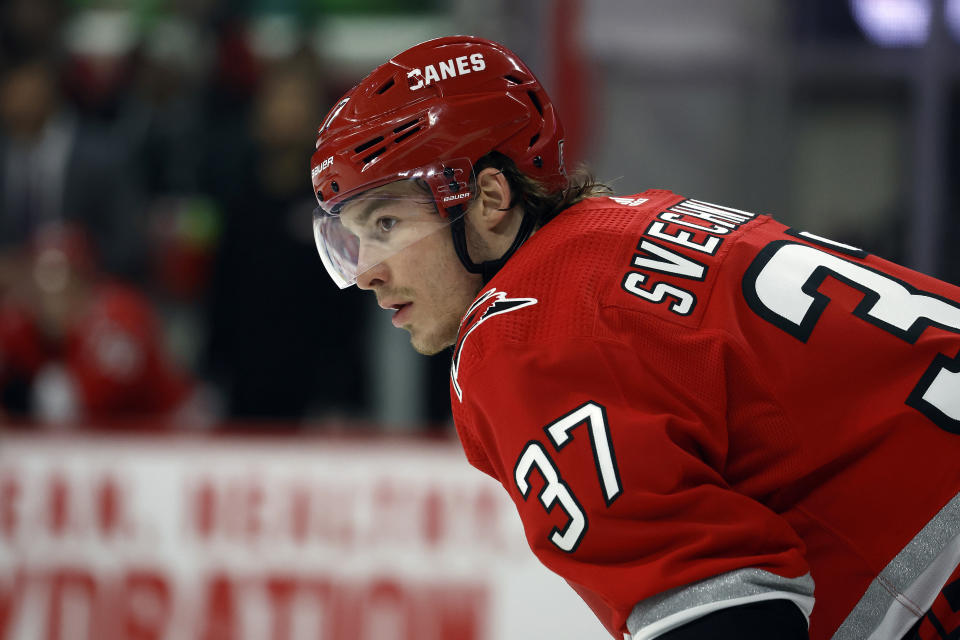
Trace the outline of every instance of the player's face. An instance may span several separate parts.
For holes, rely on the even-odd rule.
[[[432,202],[426,201],[422,198],[380,199],[374,209],[363,209],[363,217],[344,212],[343,223],[362,238],[377,236],[377,241],[360,242],[360,273],[357,278],[357,287],[375,292],[381,308],[393,311],[393,324],[408,331],[415,349],[424,354],[432,355],[455,343],[461,318],[483,285],[480,276],[467,272],[462,266],[455,252],[448,222],[440,216]],[[416,184],[393,184],[386,187],[401,196],[404,191],[416,193]],[[404,248],[392,254],[388,247],[394,242]],[[406,245],[410,237],[417,238],[412,244]]]

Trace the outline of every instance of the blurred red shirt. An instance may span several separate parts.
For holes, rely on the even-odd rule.
[[[170,361],[162,344],[162,337],[155,313],[147,299],[137,291],[119,284],[99,284],[91,290],[91,295],[66,322],[60,339],[44,335],[37,317],[26,306],[7,301],[0,308],[0,388],[9,391],[10,385],[27,385],[32,399],[29,417],[37,417],[43,408],[36,406],[38,395],[34,387],[45,372],[59,365],[66,376],[60,376],[75,399],[75,414],[69,418],[97,421],[97,426],[116,419],[168,416],[186,401],[193,389],[193,381]]]

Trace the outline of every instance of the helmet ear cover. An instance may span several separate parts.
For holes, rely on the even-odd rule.
[[[446,218],[462,216],[462,209],[463,205],[470,202],[474,196],[475,184],[472,165],[468,159],[463,158],[455,160],[444,162],[442,170],[428,175],[423,178],[433,195],[440,215]],[[460,207],[456,212],[451,210]]]

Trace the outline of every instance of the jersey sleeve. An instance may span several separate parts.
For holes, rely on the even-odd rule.
[[[670,374],[678,368],[645,361],[645,356],[613,340],[583,337],[554,341],[534,347],[505,344],[485,355],[462,379],[462,399],[454,399],[454,412],[470,461],[502,482],[518,509],[529,545],[544,565],[564,578],[579,593],[614,637],[652,638],[720,609],[770,599],[792,600],[809,617],[813,588],[801,540],[783,518],[753,499],[729,489],[723,474],[727,451],[723,371],[709,377],[712,388],[692,388]],[[714,352],[703,363],[722,361],[722,345],[714,339]]]

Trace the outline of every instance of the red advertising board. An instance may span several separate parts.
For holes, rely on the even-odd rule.
[[[527,547],[513,506],[499,485],[468,466],[456,442],[327,438],[322,437],[30,436],[5,433],[0,440],[0,640],[308,640],[501,640],[537,638],[603,638],[606,634],[570,588],[539,565]]]

